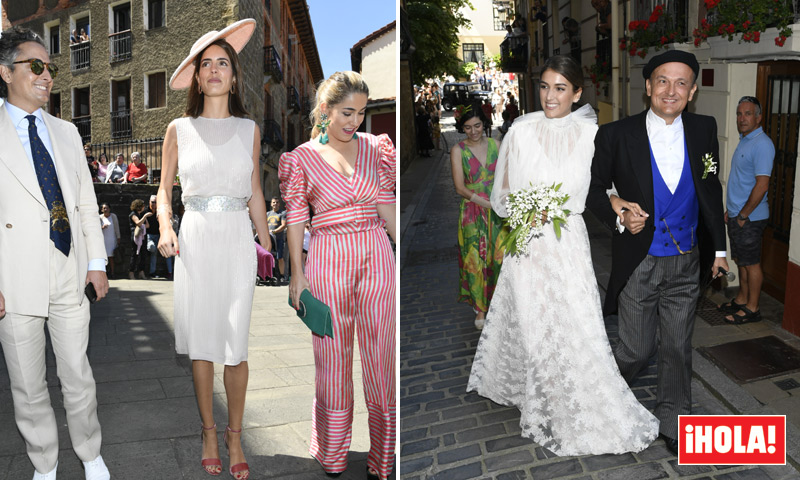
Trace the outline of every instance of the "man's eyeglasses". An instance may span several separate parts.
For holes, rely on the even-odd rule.
[[[46,63],[39,59],[32,59],[24,60],[13,62],[13,64],[17,64],[28,63],[32,72],[36,75],[41,75],[46,67],[50,74],[52,78],[56,77],[59,71],[58,66],[52,63]]]

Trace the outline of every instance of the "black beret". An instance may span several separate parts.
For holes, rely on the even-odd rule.
[[[683,63],[690,67],[693,71],[695,80],[697,79],[699,71],[699,65],[694,54],[679,50],[670,50],[653,57],[649,61],[642,71],[645,80],[649,79],[654,70],[658,67],[666,63],[675,62]]]

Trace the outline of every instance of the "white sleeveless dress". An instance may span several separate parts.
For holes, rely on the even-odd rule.
[[[248,339],[257,263],[253,233],[246,205],[252,194],[251,184],[254,121],[238,118],[214,119],[185,117],[175,120],[178,149],[178,168],[185,210],[179,234],[179,254],[176,259],[174,275],[174,318],[177,353],[189,355],[192,360],[204,360],[233,366],[247,360]]]

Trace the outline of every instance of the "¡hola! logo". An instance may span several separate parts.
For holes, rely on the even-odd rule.
[[[786,432],[785,415],[767,416],[728,415],[720,416],[708,416],[680,415],[679,420],[679,448],[678,463],[682,465],[692,464],[741,465],[749,464],[756,465],[782,465],[786,463]]]

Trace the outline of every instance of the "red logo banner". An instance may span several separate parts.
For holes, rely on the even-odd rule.
[[[680,415],[679,420],[679,448],[678,463],[682,465],[701,464],[730,465],[781,465],[786,463],[786,421],[784,415],[766,416],[730,415],[718,416]]]

